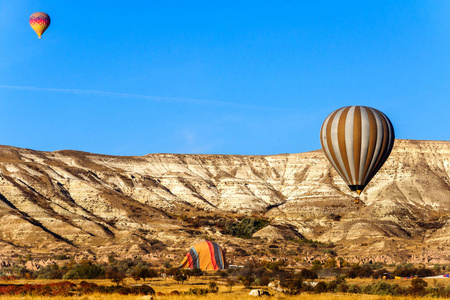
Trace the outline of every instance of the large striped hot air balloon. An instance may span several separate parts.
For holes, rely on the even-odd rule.
[[[217,243],[209,241],[203,241],[194,245],[189,251],[181,263],[179,268],[198,268],[202,270],[215,270],[224,269],[228,267],[225,257],[225,252]]]
[[[387,159],[393,147],[395,138],[393,126],[387,116],[378,110],[369,107],[361,106],[347,106],[339,109],[331,113],[325,120],[322,126],[320,135],[322,147],[325,154],[328,159],[352,191],[357,191],[359,195],[381,167]]]
[[[39,39],[41,39],[41,35],[46,31],[50,24],[50,18],[48,14],[41,12],[36,12],[31,15],[29,19],[30,26],[31,26],[33,30],[37,33]]]

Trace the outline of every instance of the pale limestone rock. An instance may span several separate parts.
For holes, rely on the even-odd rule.
[[[153,240],[161,241],[164,246],[174,250],[188,248],[201,234],[216,238],[219,242],[243,244],[243,241],[222,234],[208,223],[209,229],[189,225],[185,217],[203,215],[207,218],[217,215],[234,217],[234,213],[249,216],[270,218],[272,225],[254,234],[263,238],[290,239],[286,232],[274,230],[280,226],[288,226],[307,239],[340,245],[339,255],[362,261],[377,261],[394,262],[397,254],[422,262],[446,261],[450,258],[448,253],[439,249],[449,249],[450,240],[450,141],[432,141],[396,140],[391,156],[363,192],[361,199],[365,205],[355,206],[353,200],[355,196],[327,161],[320,150],[305,153],[264,156],[153,154],[139,157],[119,157],[71,151],[42,152],[5,146],[0,146],[0,216],[2,223],[0,233],[1,253],[7,257],[15,253],[31,250],[41,252],[69,251],[86,257],[107,255],[112,252],[130,255],[145,255],[159,251]],[[422,254],[422,247],[429,250]]]

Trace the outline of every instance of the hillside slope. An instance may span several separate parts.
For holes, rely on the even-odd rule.
[[[255,245],[264,248],[277,237],[286,243],[293,239],[292,235],[325,243],[334,243],[336,254],[353,261],[405,261],[431,263],[438,262],[450,262],[449,254],[440,250],[450,246],[450,141],[433,141],[396,140],[393,152],[383,167],[366,188],[361,198],[366,205],[353,205],[354,196],[326,160],[321,150],[306,153],[266,156],[151,154],[139,157],[108,156],[67,150],[52,152],[43,152],[0,145],[0,256],[5,260],[20,254],[40,255],[62,253],[101,257],[113,253],[120,256],[142,255],[154,259],[158,259],[176,256],[197,240],[209,237],[233,250],[236,246]],[[223,219],[232,220],[244,215],[271,219],[271,230],[267,229],[255,234],[259,239],[240,239],[223,234],[216,223]],[[299,250],[304,260],[327,257],[311,250]],[[201,217],[214,221],[194,226],[192,220]]]

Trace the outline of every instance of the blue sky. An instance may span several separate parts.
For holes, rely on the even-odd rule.
[[[282,1],[105,1],[15,0],[0,2],[0,144],[49,151],[68,149],[115,155],[142,155],[150,153],[182,153],[259,155],[306,152],[320,148],[319,133],[322,122],[335,109],[349,105],[367,105],[383,111],[392,121],[399,139],[449,140],[450,82],[450,1]],[[36,11],[45,11],[51,16],[51,25],[40,41],[27,23],[29,16]]]

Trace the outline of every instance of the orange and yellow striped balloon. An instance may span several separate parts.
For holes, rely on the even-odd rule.
[[[228,265],[225,258],[225,252],[217,243],[209,241],[203,241],[194,245],[189,251],[184,258],[179,267],[182,268],[189,268],[193,269],[198,268],[202,270],[213,270],[226,269]]]
[[[32,28],[37,34],[39,39],[41,39],[41,35],[46,31],[50,24],[50,18],[48,14],[41,12],[36,12],[31,15],[29,21],[30,25]]]

